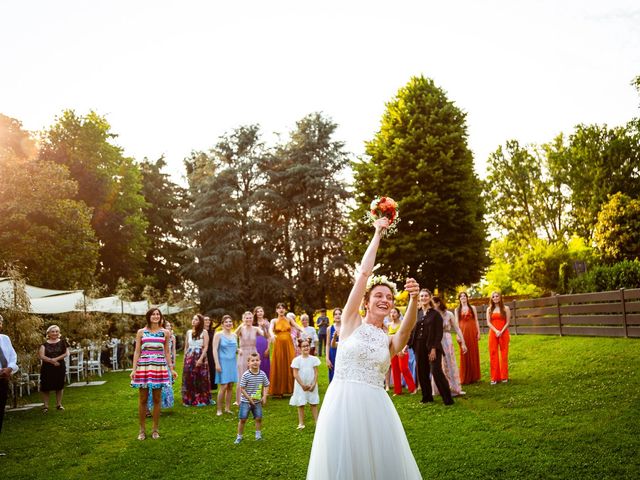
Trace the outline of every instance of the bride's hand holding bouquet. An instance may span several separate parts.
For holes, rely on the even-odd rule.
[[[380,232],[383,236],[390,233],[394,233],[397,229],[397,224],[400,220],[398,213],[398,205],[392,198],[383,196],[375,199],[371,203],[367,217],[372,220],[378,233],[378,221],[384,219],[388,220],[386,224]]]
[[[389,227],[389,223],[390,225],[389,219],[386,217],[382,217],[375,220],[374,220],[373,224],[375,228],[377,234],[384,235],[384,233]]]

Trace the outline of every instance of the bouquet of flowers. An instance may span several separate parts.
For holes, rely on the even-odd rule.
[[[370,220],[373,221],[383,217],[387,217],[390,223],[388,228],[382,234],[394,234],[397,230],[397,224],[400,220],[398,213],[398,205],[392,198],[383,196],[375,199],[371,202],[369,214],[367,215]]]

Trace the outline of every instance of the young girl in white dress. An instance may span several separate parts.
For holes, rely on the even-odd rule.
[[[302,353],[293,359],[291,366],[295,382],[293,394],[290,400],[290,406],[298,406],[298,429],[304,429],[304,408],[307,403],[309,404],[315,423],[319,415],[317,407],[319,402],[318,385],[318,367],[321,362],[317,357],[310,355],[310,340],[306,338],[302,338],[298,340],[298,345]]]
[[[395,335],[389,337],[383,327],[383,320],[394,306],[395,285],[385,277],[374,277],[368,281],[375,263],[376,252],[383,232],[389,225],[389,219],[383,217],[374,222],[376,231],[364,255],[352,289],[342,314],[341,336],[336,361],[335,375],[326,392],[317,423],[307,473],[307,480],[385,479],[414,480],[422,478],[408,442],[400,417],[384,388],[384,379],[392,357],[403,349],[416,322],[418,285],[414,279],[408,278],[404,286],[410,297],[404,320]],[[364,304],[365,318],[359,315],[360,305]]]

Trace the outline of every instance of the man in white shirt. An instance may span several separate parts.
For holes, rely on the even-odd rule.
[[[2,427],[6,404],[8,394],[9,380],[12,374],[16,373],[18,371],[17,360],[17,356],[9,338],[7,335],[0,334],[0,432],[2,431]],[[0,332],[2,331],[3,319],[0,314]],[[0,452],[0,456],[4,456],[5,452]]]

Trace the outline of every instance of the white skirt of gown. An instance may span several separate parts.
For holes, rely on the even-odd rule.
[[[401,421],[393,403],[383,388],[352,381],[346,381],[334,378],[327,391],[318,418],[307,474],[307,480],[343,480],[376,479],[381,480],[422,479],[421,475],[410,448]]]

